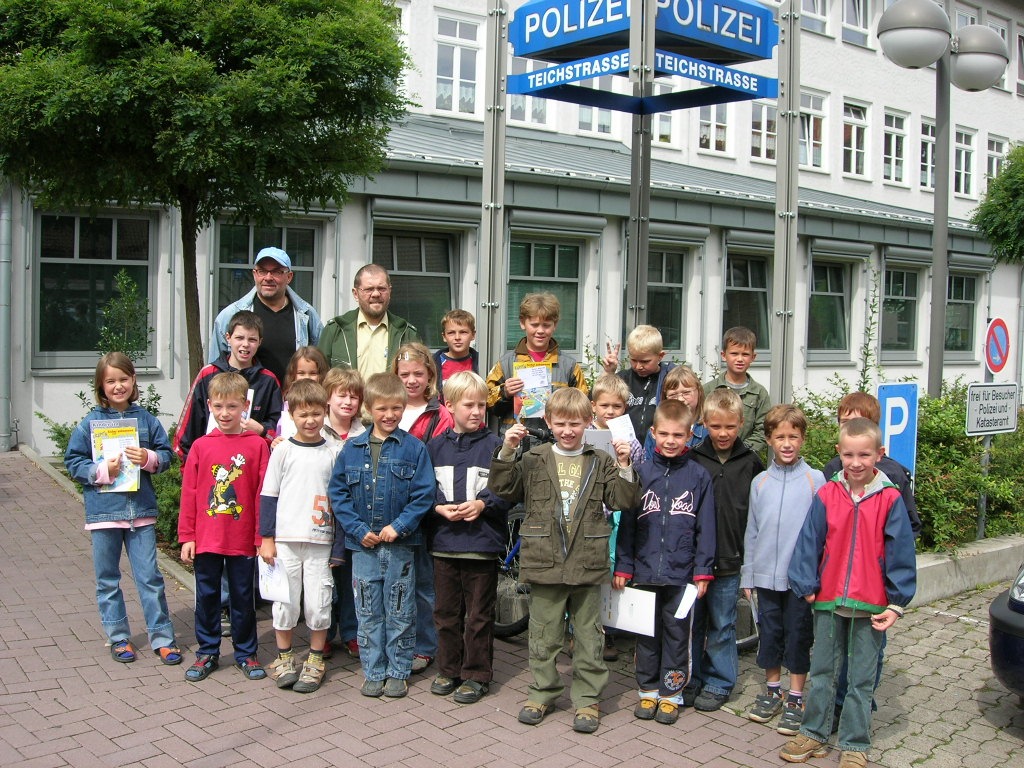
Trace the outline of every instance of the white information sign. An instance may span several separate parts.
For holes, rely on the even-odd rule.
[[[1018,384],[975,383],[968,385],[967,403],[966,434],[970,436],[1014,432],[1017,428],[1017,418],[1020,405]]]

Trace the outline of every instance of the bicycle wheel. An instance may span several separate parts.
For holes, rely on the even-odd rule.
[[[736,638],[737,651],[742,652],[754,649],[758,646],[759,640],[758,626],[756,620],[756,593],[753,589],[750,602],[744,596],[742,590],[740,590],[737,607]]]
[[[521,506],[517,506],[508,514],[508,537],[502,562],[508,561],[507,568],[503,566],[499,569],[494,631],[495,638],[508,638],[520,634],[527,629],[529,619],[529,587],[519,583],[519,558],[517,552],[510,560],[509,555],[519,540],[519,530],[526,513]]]

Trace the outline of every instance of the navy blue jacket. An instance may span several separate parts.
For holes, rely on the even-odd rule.
[[[716,552],[716,527],[714,497],[711,478],[687,450],[680,456],[667,458],[657,453],[650,461],[633,468],[638,472],[641,489],[640,508],[622,511],[618,532],[614,574],[631,579],[636,584],[681,586],[697,580],[711,580]]]
[[[436,505],[458,503],[476,499],[486,504],[480,516],[472,521],[450,521],[435,512],[428,515],[431,539],[430,548],[433,553],[478,553],[504,555],[507,542],[507,513],[513,504],[497,496],[486,487],[492,458],[502,441],[495,433],[482,429],[472,433],[458,433],[451,428],[426,443],[437,481]]]

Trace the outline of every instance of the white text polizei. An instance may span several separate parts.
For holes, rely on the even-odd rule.
[[[720,37],[733,39],[750,45],[759,45],[762,37],[762,20],[753,14],[712,0],[657,0],[658,9],[669,9],[672,19],[683,28],[691,27]]]
[[[574,32],[595,29],[607,24],[628,19],[629,9],[628,0],[571,0],[526,15],[524,27],[526,44],[530,43],[533,36],[537,34],[547,39],[557,39]],[[595,35],[602,34],[598,30]]]

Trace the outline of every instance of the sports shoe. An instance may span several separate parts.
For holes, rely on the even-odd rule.
[[[518,715],[518,721],[528,725],[538,725],[553,708],[551,705],[539,704],[528,701],[521,709]]]
[[[284,689],[292,687],[299,679],[299,674],[295,667],[295,662],[293,654],[289,653],[287,657],[280,655],[266,668],[268,675],[275,683],[278,688]]]
[[[802,763],[813,757],[825,757],[828,753],[828,747],[824,744],[803,734],[800,734],[786,743],[779,753],[780,757],[787,762]]]
[[[349,656],[355,658],[359,658],[360,653],[358,644],[357,640],[354,638],[350,640],[345,642],[344,645]]]
[[[255,656],[251,656],[235,664],[235,665],[248,680],[258,680],[263,679],[267,676],[265,670],[259,663]]]
[[[424,655],[416,654],[413,658],[411,669],[411,673],[418,673],[424,671],[433,661],[433,657]]]
[[[230,613],[229,609],[225,608],[221,610],[220,631],[221,637],[230,637],[232,630],[230,618]]]
[[[385,680],[372,680],[366,679],[362,685],[360,691],[361,695],[369,697],[380,698],[383,694],[385,684]]]
[[[839,768],[865,768],[867,765],[866,753],[853,751],[842,751]]]
[[[197,655],[195,660],[191,666],[185,671],[185,679],[192,682],[196,682],[206,679],[218,666],[218,657],[210,655]]]
[[[453,697],[453,701],[460,704],[470,704],[478,702],[489,690],[489,685],[478,681],[468,680],[461,684],[456,690]]]
[[[593,733],[598,729],[600,716],[598,708],[593,706],[577,709],[573,723],[573,730],[577,732],[586,734]]]
[[[781,711],[783,704],[783,700],[780,692],[767,690],[757,696],[751,709],[747,714],[747,718],[755,722],[767,723]]]
[[[383,696],[389,698],[400,698],[405,697],[408,693],[408,683],[406,679],[391,678],[387,678],[383,690]]]
[[[670,725],[676,723],[679,717],[679,706],[673,702],[666,700],[659,701],[657,711],[654,717],[655,721],[661,724]]]
[[[448,677],[438,674],[431,683],[430,692],[435,695],[444,696],[451,694],[459,686],[460,682],[458,679]]]
[[[683,694],[682,707],[693,707],[696,699],[699,694],[699,688],[695,687],[685,687],[683,690]]]
[[[294,691],[300,693],[310,693],[315,691],[321,686],[325,671],[325,664],[322,654],[311,653],[304,663],[297,682],[293,686]]]
[[[693,706],[697,711],[711,712],[719,710],[728,700],[730,694],[720,694],[704,690],[695,698]]]
[[[788,696],[784,705],[783,712],[776,729],[781,734],[788,736],[798,736],[804,712],[802,699]]]
[[[634,709],[634,717],[643,720],[650,720],[654,719],[658,703],[656,699],[646,698],[642,698],[638,703]]]

